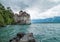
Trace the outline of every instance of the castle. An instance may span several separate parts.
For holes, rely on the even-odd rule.
[[[20,24],[31,24],[30,15],[24,11],[20,11],[18,15],[17,12],[14,16],[14,19],[15,23]]]

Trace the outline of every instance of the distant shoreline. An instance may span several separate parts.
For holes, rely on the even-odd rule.
[[[39,23],[30,23],[33,24],[41,24]],[[48,23],[47,21],[46,23]],[[51,21],[50,23],[52,23]],[[45,24],[44,22],[43,24]]]

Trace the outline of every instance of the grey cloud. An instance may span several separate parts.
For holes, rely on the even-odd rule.
[[[32,3],[30,3],[34,0],[0,0],[0,2],[6,6],[6,7],[10,7],[14,10],[16,11],[25,9],[31,6]]]
[[[59,4],[60,4],[60,3],[51,2],[47,0],[40,0],[34,3],[36,3],[36,7],[37,5],[41,11],[45,11]]]
[[[36,6],[36,8],[39,8],[42,12],[47,10],[59,4],[60,4],[60,3],[51,2],[47,0],[0,0],[0,2],[6,6],[7,8],[9,6],[10,7],[15,11],[23,10],[27,8]]]

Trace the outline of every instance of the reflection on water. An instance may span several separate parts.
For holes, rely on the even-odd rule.
[[[45,24],[37,24],[25,25],[9,25],[6,27],[1,28],[0,26],[1,30],[0,28],[0,42],[8,42],[9,40],[10,39],[14,37],[14,35],[15,37],[17,33],[20,32],[26,32],[24,33],[32,32],[37,40],[38,42],[42,41],[40,42],[60,42],[60,24],[59,23],[55,24],[56,23],[52,24],[54,23],[48,24],[49,23]]]

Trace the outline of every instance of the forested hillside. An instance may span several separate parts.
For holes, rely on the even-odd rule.
[[[14,15],[13,11],[10,9],[10,7],[5,8],[0,2],[0,26],[4,26],[8,24],[12,24],[14,21],[13,17]]]

